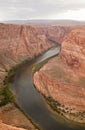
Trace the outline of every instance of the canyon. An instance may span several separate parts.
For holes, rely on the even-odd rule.
[[[4,24],[0,24],[0,87],[1,85],[3,80],[10,68],[15,65],[18,64],[24,60],[28,58],[32,58],[37,55],[40,54],[46,50],[51,47],[56,43],[60,43],[63,39],[66,34],[71,30],[71,27],[67,27],[59,26],[60,27],[52,26],[44,27],[29,25],[20,25]]]
[[[3,96],[4,87],[5,87],[3,82],[5,78],[8,74],[9,70],[13,67],[21,63],[26,60],[30,61],[30,60],[54,46],[58,43],[60,44],[64,39],[67,34],[76,27],[70,26],[72,27],[66,26],[55,26],[57,25],[51,26],[53,25],[48,26],[24,25],[4,24],[0,24],[0,129],[3,130],[7,129],[12,130],[16,130],[20,129],[21,130],[28,129],[28,130],[32,129],[32,130],[36,129],[28,119],[14,104],[9,102],[3,105],[3,100],[6,98],[4,94]],[[22,118],[22,122],[21,120]]]
[[[46,64],[38,71],[34,74],[34,83],[37,90],[45,96],[48,103],[53,109],[62,115],[66,117],[66,118],[76,122],[83,123],[85,123],[85,26],[81,26],[83,27],[77,27],[71,30],[64,38],[61,45],[61,51],[59,55],[49,60],[47,64]]]

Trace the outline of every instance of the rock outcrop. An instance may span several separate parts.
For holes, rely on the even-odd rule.
[[[27,59],[32,58],[35,56],[36,56],[54,45],[54,43],[48,40],[46,37],[44,29],[40,27],[31,26],[27,25],[18,25],[4,24],[0,24],[0,101],[1,103],[4,97],[5,96],[1,95],[2,85],[3,87],[3,81],[5,77],[8,73],[9,69],[17,64],[22,62],[23,60]],[[20,128],[14,128],[14,126],[19,127],[30,129],[35,129],[31,122],[14,106],[13,107],[9,107],[13,105],[11,104],[3,107],[3,109],[1,109],[1,112],[2,116],[0,117],[1,119],[0,129],[3,130],[8,130],[6,129],[13,130],[17,130]],[[21,122],[22,119],[22,124]],[[8,125],[5,124],[10,124]],[[20,130],[22,130],[21,128]]]
[[[44,31],[43,28],[39,27],[24,25],[11,25],[0,24],[0,84],[1,84],[5,76],[9,69],[13,66],[30,57],[32,57],[38,55],[40,53],[41,53],[49,48],[54,44],[47,39],[45,33],[44,35]]]
[[[76,27],[74,26],[59,26],[53,25],[55,26],[48,26],[45,28],[47,32],[46,31],[46,36],[47,36],[49,40],[56,42],[61,44],[67,34],[74,28]]]
[[[77,122],[84,123],[85,123],[85,27],[81,27],[71,31],[64,39],[63,43],[62,41],[62,46],[61,51],[58,57],[56,57],[48,61],[48,63],[41,68],[40,71],[35,73],[34,76],[34,83],[37,89],[47,97],[53,107],[59,112],[69,119]]]
[[[9,103],[5,105],[1,107],[0,106],[1,112],[1,114],[0,115],[2,123],[6,124],[11,126],[11,130],[13,126],[14,128],[16,125],[17,129],[19,128],[23,128],[24,129],[31,130],[29,129],[35,130],[35,128],[28,118],[17,108],[15,106],[13,103]]]
[[[77,72],[82,71],[84,72],[85,68],[85,44],[84,46],[85,40],[85,27],[81,27],[83,28],[79,28],[74,30],[66,37],[65,38],[65,39],[62,44],[62,48],[61,55],[62,59],[67,65],[68,66],[76,69],[77,68],[78,70],[79,71]]]
[[[34,57],[40,54],[56,44],[56,43],[60,43],[68,32],[72,29],[72,27],[54,26],[48,26],[50,27],[45,26],[41,27],[37,25],[22,25],[4,24],[0,24],[0,103],[3,98],[4,98],[2,93],[3,85],[3,81],[4,79],[11,67],[15,66],[15,65],[20,63],[26,59],[29,59]],[[23,128],[25,127],[29,129],[35,129],[33,125],[29,122],[29,124],[27,120],[25,117],[15,106],[11,107],[9,107],[13,105],[12,104],[8,105],[8,103],[5,107],[4,105],[3,108],[0,108],[1,113],[0,114],[0,130],[21,130],[23,130],[19,128],[15,128],[14,126],[23,127]],[[25,125],[26,125],[26,123],[30,126],[24,126],[18,121],[20,120],[21,122],[21,118]],[[17,117],[16,114],[13,113],[17,113]],[[6,125],[7,124],[9,125]]]
[[[0,130],[27,130],[22,128],[13,127],[9,125],[3,124],[5,123],[0,123]],[[30,130],[30,129],[29,128],[29,130]]]
[[[2,82],[7,73],[9,69],[13,66],[30,57],[33,57],[41,53],[46,50],[52,46],[53,46],[53,44],[61,42],[64,37],[71,29],[71,27],[59,27],[53,26],[45,27],[41,27],[30,25],[20,25],[4,24],[0,24],[0,84],[2,84]]]

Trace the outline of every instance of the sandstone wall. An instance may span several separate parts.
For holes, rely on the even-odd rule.
[[[16,64],[20,63],[24,60],[30,57],[32,57],[36,56],[46,50],[53,46],[55,45],[53,44],[61,43],[61,42],[65,36],[72,28],[68,27],[58,26],[47,26],[43,27],[31,25],[22,25],[4,24],[0,24],[0,87],[2,87],[3,83],[3,81],[8,72],[11,67],[16,65]],[[8,106],[6,112],[1,111],[1,107],[0,109],[1,113],[0,114],[0,130],[25,130],[23,129],[12,127],[19,125],[20,128],[20,124],[18,120],[21,118],[23,120],[23,119],[26,121],[23,121],[28,124],[29,124],[30,129],[35,129],[30,122],[28,123],[27,123],[27,119],[25,119],[24,115],[22,115],[15,107],[14,105],[13,110]],[[1,122],[4,122],[5,119],[5,123],[9,124],[8,123],[8,121],[10,125],[7,125]],[[17,118],[15,113],[15,115],[14,114],[14,110],[15,111],[17,112]],[[11,115],[14,115],[13,117],[10,117],[10,114],[11,112]],[[3,106],[3,108],[4,110],[6,106]],[[0,99],[1,101],[2,96],[0,95],[1,96]],[[11,118],[9,119],[8,119],[9,117]],[[14,126],[9,126],[12,125]],[[20,116],[21,114],[21,117]]]
[[[26,25],[14,25],[6,24],[8,25],[2,24],[0,24],[0,84],[1,84],[6,74],[11,67],[30,57],[31,57],[35,56],[51,47],[52,45],[53,47],[53,43],[51,42],[47,39],[43,29],[44,28],[32,26]]]
[[[60,26],[61,27],[56,26],[52,26],[42,27],[30,25],[20,25],[4,24],[0,24],[0,84],[2,84],[2,82],[8,71],[11,67],[30,57],[32,57],[38,55],[40,53],[41,53],[49,48],[54,44],[59,43],[62,41],[65,36],[71,29],[70,27],[66,27]]]
[[[34,76],[34,82],[37,89],[42,93],[48,97],[51,97],[52,99],[60,104],[58,107],[57,103],[55,103],[56,109],[57,109],[65,116],[70,119],[78,122],[85,123],[85,28],[84,26],[72,30],[64,39],[63,43],[62,41],[62,46],[61,51],[59,56],[52,59],[43,67],[39,70],[41,71],[35,73]]]
[[[84,72],[85,68],[85,27],[81,27],[83,28],[79,28],[74,30],[70,33],[68,34],[70,35],[66,36],[62,44],[61,57],[63,61],[64,62],[70,67],[76,68],[81,71],[83,70]]]

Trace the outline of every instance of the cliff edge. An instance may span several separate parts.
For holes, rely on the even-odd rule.
[[[0,119],[1,121],[0,126],[0,130],[8,130],[6,129],[13,130],[23,130],[19,128],[23,128],[26,129],[30,130],[30,129],[34,130],[35,129],[31,122],[23,115],[23,113],[18,110],[12,103],[6,104],[5,103],[3,107],[3,101],[5,98],[3,94],[4,92],[4,88],[3,81],[5,77],[8,73],[11,68],[16,65],[26,60],[26,59],[29,60],[34,57],[38,55],[47,50],[56,44],[61,42],[66,34],[71,30],[71,27],[55,26],[47,26],[43,27],[34,25],[22,25],[4,24],[0,24]],[[16,129],[15,127],[16,125]],[[9,125],[6,125],[7,124]]]
[[[34,83],[37,89],[46,96],[49,101],[51,105],[55,110],[63,115],[67,118],[74,121],[81,123],[85,123],[85,26],[84,26],[72,30],[64,39],[64,40],[62,43],[61,51],[59,55],[56,57],[48,61],[48,63],[43,66],[39,71],[34,74]]]

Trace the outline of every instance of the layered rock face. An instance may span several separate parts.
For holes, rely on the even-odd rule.
[[[37,55],[48,49],[54,45],[54,43],[48,40],[46,37],[44,29],[40,27],[31,26],[27,25],[20,25],[0,24],[0,94],[1,94],[1,90],[3,89],[3,81],[9,70],[12,66],[14,66],[19,63],[26,59],[32,58]],[[19,127],[30,129],[35,129],[31,122],[14,106],[13,107],[9,107],[13,105],[11,104],[3,107],[3,108],[4,109],[0,108],[2,117],[1,115],[0,119],[1,118],[2,123],[0,123],[0,129],[3,130],[9,129],[10,130],[17,130],[20,128],[16,128]],[[4,95],[0,95],[0,102],[2,102],[2,101],[4,97],[2,96]],[[13,126],[14,126],[18,126],[15,128]],[[5,124],[10,124],[8,125]],[[22,123],[21,121],[22,119]],[[21,128],[20,130],[22,130]]]
[[[13,66],[30,57],[36,56],[37,55],[41,53],[51,47],[56,43],[62,41],[63,37],[72,29],[69,27],[55,27],[57,26],[49,27],[41,27],[29,25],[20,25],[4,24],[0,24],[0,84],[2,84],[2,82],[7,73],[8,70]],[[56,40],[53,40],[54,39]]]
[[[77,68],[79,73],[79,71],[83,71],[84,73],[85,67],[85,44],[84,46],[85,42],[85,27],[81,27],[83,28],[76,29],[71,32],[66,38],[65,36],[65,39],[62,44],[61,56],[63,61],[70,67],[77,69],[75,68]]]
[[[61,44],[64,39],[65,36],[74,28],[76,27],[74,26],[59,26],[53,25],[55,26],[48,26],[45,28],[47,32],[46,31],[46,35],[48,38],[49,39],[52,41],[57,42]]]
[[[11,25],[0,24],[0,84],[1,84],[8,70],[13,66],[18,63],[19,63],[24,60],[30,57],[32,57],[38,55],[40,53],[41,53],[49,48],[54,44],[47,39],[45,34],[43,28],[33,26],[19,25]]]
[[[61,51],[59,56],[52,59],[48,61],[48,63],[41,68],[40,71],[35,73],[34,76],[34,82],[37,89],[47,97],[48,97],[48,100],[50,100],[51,105],[56,108],[56,110],[71,120],[76,121],[81,123],[85,123],[85,27],[81,27],[71,31],[64,39],[64,42],[63,40]]]
[[[62,41],[65,36],[72,28],[68,27],[64,27],[62,26],[60,27],[56,26],[52,26],[46,27],[48,26],[43,27],[30,25],[20,25],[4,24],[0,24],[0,91],[3,87],[3,81],[9,70],[12,67],[26,59],[32,58],[43,52],[53,46],[57,43]],[[16,107],[11,104],[7,104],[7,105],[0,108],[0,129],[3,130],[8,130],[6,129],[13,130],[18,130],[16,129],[23,130],[21,129],[13,127],[14,126],[31,129],[35,129],[33,125],[28,120]],[[1,90],[0,92],[0,103],[3,98],[3,97],[1,94]],[[22,120],[23,122],[20,121]],[[10,125],[5,125],[8,124]],[[25,127],[24,125],[25,123]]]

